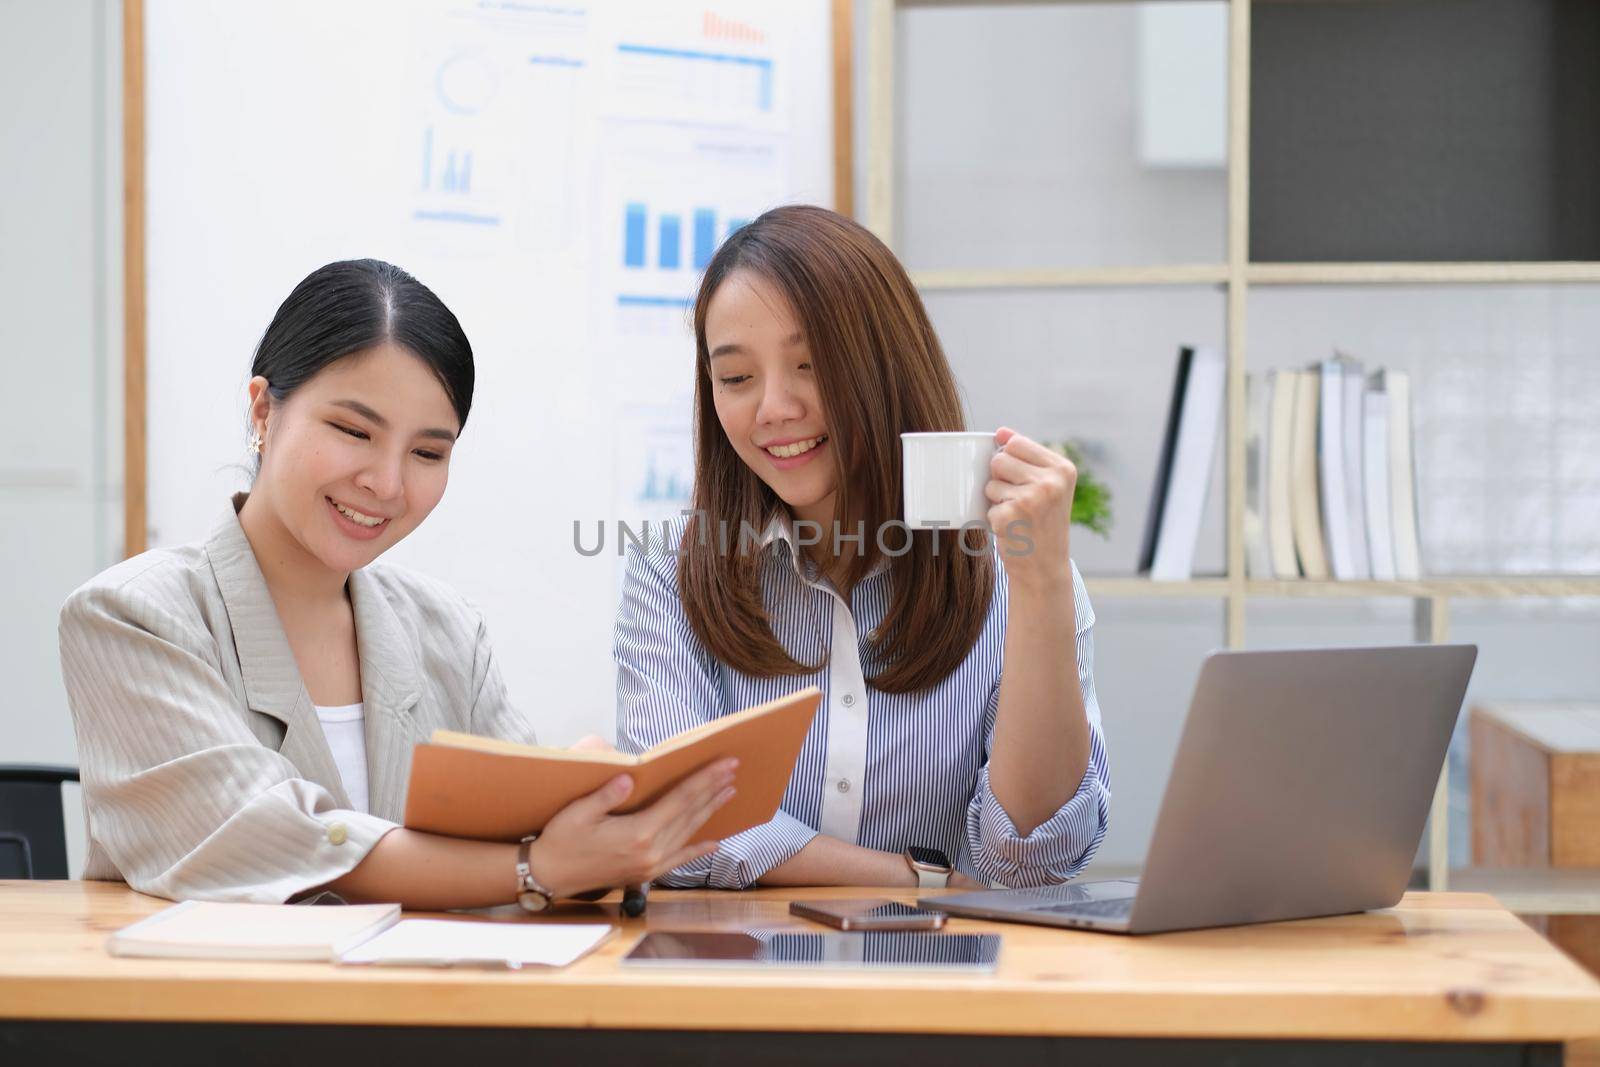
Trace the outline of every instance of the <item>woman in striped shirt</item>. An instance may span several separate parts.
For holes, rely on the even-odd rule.
[[[814,683],[825,695],[775,820],[738,835],[662,880],[671,885],[941,884],[944,878],[909,862],[911,849],[943,852],[954,869],[948,883],[1029,886],[1063,882],[1080,871],[1106,833],[1110,798],[1108,768],[1092,672],[1093,612],[1068,552],[1075,469],[1068,460],[1019,434],[1002,428],[987,490],[995,548],[970,531],[907,532],[901,520],[901,432],[963,429],[956,383],[915,288],[891,252],[858,224],[822,208],[794,206],[772,210],[730,237],[708,265],[696,301],[696,466],[693,510],[654,543],[630,553],[616,635],[619,746],[635,752],[705,721]]]

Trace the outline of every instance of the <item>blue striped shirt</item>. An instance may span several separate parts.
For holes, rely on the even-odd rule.
[[[796,854],[820,831],[867,848],[900,854],[910,845],[941,849],[963,873],[986,883],[1018,887],[1066,882],[1083,868],[1106,835],[1110,800],[1108,765],[1092,670],[1094,614],[1074,564],[1077,670],[1091,733],[1090,762],[1073,795],[1047,820],[1022,837],[990,789],[987,761],[1000,699],[1008,582],[997,557],[995,588],[986,621],[974,646],[955,671],[933,687],[907,695],[880,692],[864,683],[861,664],[869,652],[864,636],[883,622],[890,600],[890,572],[881,565],[859,583],[846,603],[794,544],[791,524],[775,522],[762,548],[759,568],[764,602],[775,635],[798,661],[824,664],[815,674],[758,679],[719,663],[691,629],[678,594],[676,549],[686,520],[652,528],[646,548],[630,547],[613,649],[617,663],[617,744],[634,754],[694,726],[813,684],[824,694],[775,820],[724,840],[715,853],[662,878],[663,885],[744,888]]]

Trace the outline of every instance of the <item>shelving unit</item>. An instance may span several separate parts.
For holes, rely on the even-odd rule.
[[[1047,269],[912,271],[913,280],[925,291],[1216,285],[1225,291],[1227,359],[1225,458],[1226,498],[1226,575],[1157,583],[1138,577],[1088,576],[1090,595],[1102,598],[1219,600],[1224,607],[1226,644],[1231,648],[1246,647],[1246,605],[1253,600],[1399,598],[1414,602],[1414,631],[1418,642],[1447,642],[1451,600],[1600,597],[1600,575],[1435,577],[1417,581],[1278,581],[1247,578],[1243,532],[1246,449],[1245,373],[1247,362],[1247,302],[1252,286],[1455,285],[1600,283],[1600,262],[1251,262],[1250,257],[1251,0],[1228,0],[1228,150],[1226,260],[1218,263]],[[867,113],[868,138],[865,225],[895,248],[895,12],[901,6],[984,6],[983,0],[865,0],[869,5]],[[1500,886],[1523,912],[1572,912],[1575,901],[1586,902],[1586,910],[1600,910],[1600,902],[1582,893],[1595,887],[1589,882],[1542,883],[1536,871],[1512,876],[1466,870],[1458,873],[1461,886]],[[1434,791],[1429,848],[1429,887],[1437,892],[1450,888],[1453,879],[1448,860],[1448,766]]]

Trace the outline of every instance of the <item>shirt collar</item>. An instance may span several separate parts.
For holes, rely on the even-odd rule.
[[[778,543],[788,547],[791,566],[802,579],[813,583],[819,579],[816,567],[797,545],[793,516],[786,507],[779,505],[767,513],[758,545],[765,550]],[[889,562],[887,557],[880,556],[865,576],[863,581],[875,578],[887,571]]]

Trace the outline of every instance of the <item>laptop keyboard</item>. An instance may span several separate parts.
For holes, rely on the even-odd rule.
[[[1127,918],[1131,911],[1134,898],[1118,898],[1114,899],[1061,904],[1031,909],[1036,912],[1082,915],[1097,918]]]

